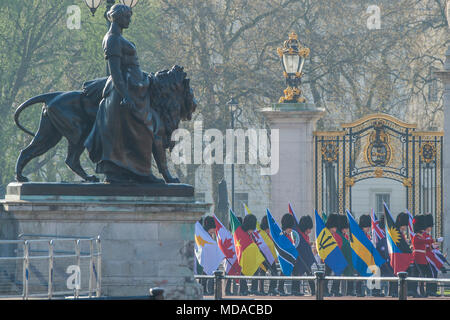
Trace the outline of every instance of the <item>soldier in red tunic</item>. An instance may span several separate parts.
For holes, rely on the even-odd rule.
[[[431,249],[431,247],[434,241],[425,231],[426,227],[426,217],[423,215],[416,215],[413,221],[413,225],[415,234],[412,239],[413,253],[414,261],[416,269],[416,275],[420,277],[432,277],[431,269],[427,260],[426,255],[427,251]],[[424,283],[419,283],[419,290],[421,296],[426,297],[427,293],[424,287]],[[428,285],[427,286],[427,291],[431,291]]]

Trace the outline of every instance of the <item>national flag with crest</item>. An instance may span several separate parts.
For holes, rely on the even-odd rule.
[[[215,221],[216,229],[216,234],[217,242],[218,246],[224,255],[225,257],[225,271],[227,275],[240,275],[241,271],[241,267],[239,264],[237,257],[233,238],[229,230],[228,231],[225,227],[215,215],[213,215]]]
[[[383,203],[384,207],[385,215],[385,229],[390,260],[390,263],[396,276],[398,272],[403,272],[407,270],[412,260],[412,252],[410,247],[407,243],[401,232],[398,227],[395,226],[394,220],[386,203]]]
[[[385,234],[381,225],[380,227],[380,222],[377,217],[375,213],[373,208],[372,207],[371,214],[371,221],[372,237],[372,241],[374,246],[376,246],[379,241],[385,238]]]
[[[275,246],[279,261],[282,272],[286,277],[291,275],[298,256],[298,252],[290,240],[284,235],[268,209],[266,209],[267,215],[270,232]]]
[[[311,246],[302,235],[299,225],[299,220],[296,215],[290,203],[288,205],[289,212],[294,218],[294,226],[293,231],[296,231],[298,233],[298,237],[294,237],[294,244],[299,254],[297,261],[298,265],[299,274],[303,274],[304,272],[311,271],[311,266],[316,262]]]
[[[348,264],[344,256],[332,234],[325,225],[322,219],[319,215],[315,209],[316,238],[316,245],[318,253],[321,258],[333,271],[337,276],[341,275],[344,270]]]
[[[375,266],[379,267],[386,262],[380,255],[372,243],[368,238],[364,232],[359,226],[351,214],[347,209],[346,211],[349,222],[350,236],[350,243],[352,250],[352,262],[354,267],[358,273],[362,276],[372,276],[376,270],[371,268]]]
[[[258,220],[256,223],[256,230],[252,232],[252,239],[257,245],[261,252],[265,258],[270,267],[275,261],[276,254],[275,249],[273,242],[267,234],[266,232],[261,229]],[[244,203],[244,207],[246,214],[251,214],[249,207]],[[262,267],[263,270],[266,269],[263,265]]]
[[[252,240],[249,234],[242,229],[241,224],[231,209],[229,210],[231,230],[233,236],[236,253],[241,270],[242,274],[248,276],[253,276],[259,267],[265,260],[258,247]]]
[[[222,262],[225,257],[221,250],[219,248],[217,244],[198,221],[195,225],[195,246],[194,246],[196,258],[197,258],[198,262],[202,267],[204,272],[208,275],[212,275],[214,271],[216,271],[218,267]]]

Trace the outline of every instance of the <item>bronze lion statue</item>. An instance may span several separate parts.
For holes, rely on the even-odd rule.
[[[15,123],[21,130],[34,137],[29,145],[21,151],[16,164],[15,174],[17,182],[25,182],[29,180],[23,174],[24,167],[33,159],[44,154],[58,143],[64,136],[68,142],[68,150],[65,162],[69,168],[85,181],[96,182],[100,181],[96,176],[87,174],[80,164],[80,157],[85,148],[84,143],[94,124],[107,79],[106,77],[97,79],[83,83],[83,91],[56,92],[43,94],[29,99],[18,107],[14,116]],[[152,154],[159,171],[167,183],[179,183],[178,178],[172,176],[167,168],[166,149],[172,150],[174,144],[171,140],[172,132],[177,129],[181,120],[190,120],[197,106],[195,98],[186,74],[181,66],[174,66],[169,70],[164,70],[149,74],[150,82],[150,104],[154,118],[154,141],[152,141]],[[38,130],[35,134],[22,126],[19,122],[19,117],[22,111],[36,103],[44,103]]]

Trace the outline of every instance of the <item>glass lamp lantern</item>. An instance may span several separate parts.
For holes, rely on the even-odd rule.
[[[128,6],[132,8],[136,6],[138,2],[138,0],[120,0],[120,3]]]
[[[95,13],[98,8],[102,2],[102,0],[85,0],[86,5],[87,5],[90,10],[92,14],[93,17]]]
[[[286,80],[287,88],[284,90],[285,96],[280,98],[280,103],[302,103],[306,101],[304,97],[301,97],[301,91],[299,87],[301,83],[302,72],[305,60],[309,56],[310,48],[302,47],[297,35],[294,31],[289,34],[289,39],[285,41],[282,48],[278,48],[277,51],[280,57],[284,72],[283,73]]]

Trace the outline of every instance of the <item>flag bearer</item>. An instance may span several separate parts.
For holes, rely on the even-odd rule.
[[[247,232],[250,236],[255,243],[252,234],[256,229],[256,226],[257,220],[256,216],[252,214],[248,214],[244,217],[243,221],[242,226],[243,231]],[[258,280],[252,280],[251,283],[251,288],[249,293],[252,295],[265,295],[264,291],[264,287],[260,286],[260,291],[258,291]],[[264,274],[264,272],[261,268],[257,268],[259,269],[255,272],[255,276],[259,276]]]
[[[309,235],[311,234],[313,227],[313,222],[311,216],[307,215],[300,217],[299,224],[300,236],[302,236],[311,248],[313,246],[315,249],[315,245],[310,241]],[[314,296],[315,294],[315,283],[312,279],[307,282],[309,283],[311,295]],[[306,271],[307,275],[311,277],[312,273],[311,269],[310,269]]]
[[[390,264],[389,259],[389,253],[387,245],[387,238],[383,236],[376,244],[376,248],[382,258],[386,260],[386,263],[381,266],[380,269],[380,273],[382,277],[394,277],[394,272]],[[391,288],[394,288],[390,285],[390,281],[388,285],[389,291],[384,294],[388,294],[392,297],[398,297],[398,293]],[[379,220],[379,226],[384,230],[385,223],[385,219],[383,214]],[[381,296],[381,291],[380,294]]]
[[[295,225],[294,216],[289,213],[287,213],[282,216],[281,222],[283,234],[295,245],[298,241],[299,234],[295,231],[293,229]],[[293,280],[291,287],[291,295],[296,296],[303,296],[304,294],[300,292],[300,280]],[[297,266],[299,265],[296,263],[292,272],[292,276],[299,276],[299,272]],[[284,281],[280,281],[281,285],[278,290],[280,293],[280,295],[284,294]]]
[[[333,213],[328,216],[326,224],[326,228],[330,231],[336,242],[339,248],[342,249],[343,241],[341,237],[337,232],[337,230],[339,227],[339,215],[335,213]],[[335,280],[332,282],[331,293],[328,292],[328,287],[329,286],[325,285],[326,292],[325,290],[325,295],[328,296],[335,295],[333,296],[339,297],[343,295],[339,292],[340,290],[340,282],[339,280]],[[332,270],[328,265],[325,265],[325,274],[326,276],[331,275],[333,271]]]
[[[266,232],[270,239],[272,240],[272,239],[268,222],[267,217],[265,214],[261,220],[260,227],[264,232]],[[277,296],[279,293],[276,287],[277,285],[277,281],[275,280],[270,280],[269,284],[269,288],[268,295],[273,296]],[[269,270],[268,270],[271,276],[278,276],[278,271],[276,265],[277,259],[278,261],[277,257],[275,257],[276,259],[274,263],[270,266]]]
[[[360,229],[364,232],[368,239],[371,240],[371,219],[369,215],[361,215],[359,219],[359,225]],[[362,287],[363,282],[359,280],[356,284],[356,293],[358,297],[364,297],[365,293],[363,292]]]
[[[339,215],[339,227],[337,228],[337,232],[342,239],[342,246],[341,250],[348,264],[347,268],[343,272],[343,276],[354,276],[354,269],[352,264],[351,249],[349,234],[349,225],[348,218],[344,215]],[[354,296],[353,289],[353,285],[354,285],[353,281],[347,281],[346,290],[345,295]]]

